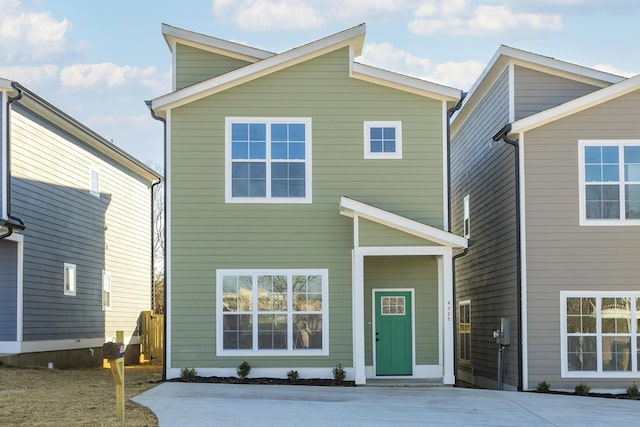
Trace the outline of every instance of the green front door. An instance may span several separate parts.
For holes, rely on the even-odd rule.
[[[376,376],[393,375],[412,375],[412,313],[411,292],[403,291],[381,291],[375,293],[375,322]]]

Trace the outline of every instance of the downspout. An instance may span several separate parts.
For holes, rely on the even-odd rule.
[[[454,113],[460,109],[464,100],[467,95],[467,92],[462,92],[461,97],[457,104],[453,107],[447,110],[446,146],[447,166],[447,202],[448,208],[447,229],[446,231],[450,232],[451,230],[451,161],[451,146],[450,125],[451,119]]]
[[[12,82],[11,85],[18,93],[15,97],[8,97],[6,105],[7,109],[6,138],[6,170],[7,181],[5,186],[7,193],[7,218],[16,221],[18,224],[9,222],[5,224],[8,228],[8,232],[0,236],[0,240],[1,240],[13,234],[14,229],[23,230],[25,227],[24,221],[21,219],[12,215],[12,205],[11,201],[12,197],[12,189],[11,185],[12,181],[11,168],[11,136],[10,124],[11,104],[19,100],[23,97],[23,91],[17,86],[16,82]]]
[[[461,108],[467,92],[461,92],[461,97],[454,107],[447,110],[446,133],[446,147],[447,183],[447,231],[451,232],[451,221],[452,217],[451,208],[451,138],[450,131],[451,119],[455,112]],[[455,329],[457,323],[457,306],[456,289],[455,266],[455,261],[468,253],[468,246],[464,251],[452,257],[452,301],[453,309],[452,320]],[[453,368],[455,377],[457,380],[457,359],[457,344],[458,340],[454,338],[453,343],[454,364]]]
[[[166,278],[167,264],[166,249],[165,247],[164,256],[163,285],[164,286],[163,299],[164,311],[163,334],[164,339],[163,346],[163,365],[162,380],[167,381],[167,345],[166,341],[167,333],[167,282]],[[163,123],[163,175],[166,183],[167,161],[167,124],[165,119],[156,114],[152,107],[151,101],[145,101],[145,103],[149,109],[152,118]],[[163,213],[164,218],[163,237],[164,244],[167,244],[166,236],[167,234],[166,228],[167,222],[166,218],[167,204],[167,190],[165,187]]]
[[[515,140],[508,139],[508,135],[512,128],[512,124],[508,123],[499,131],[493,137],[493,141],[502,141],[514,147],[514,155],[515,160],[514,165],[515,181],[514,179],[515,192],[516,214],[516,250],[517,266],[516,270],[517,296],[517,310],[518,332],[518,379],[517,390],[522,391],[523,379],[522,381],[523,358],[522,337],[523,333],[522,320],[522,305],[521,248],[521,229],[520,182],[519,143]]]

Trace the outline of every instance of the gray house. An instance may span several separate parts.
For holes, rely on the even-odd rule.
[[[58,367],[102,365],[101,344],[112,339],[123,330],[129,353],[135,355],[139,341],[137,326],[140,313],[151,308],[151,186],[161,178],[158,174],[18,83],[0,79],[0,354],[5,362],[18,365],[40,365],[52,362]]]
[[[640,245],[640,120],[640,76],[629,79],[503,46],[500,48],[469,94],[452,124],[452,230],[476,242],[466,255],[456,261],[457,344],[457,380],[489,388],[503,383],[505,389],[533,389],[544,380],[554,389],[572,389],[581,381],[596,389],[623,389],[640,379],[639,353],[640,345]],[[499,345],[493,334],[509,323],[507,340]]]

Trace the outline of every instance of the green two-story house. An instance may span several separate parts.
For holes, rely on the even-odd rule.
[[[467,240],[448,232],[447,112],[459,101],[462,91],[353,62],[361,51],[366,28],[363,24],[278,54],[164,25],[163,34],[173,55],[173,91],[150,102],[153,113],[166,121],[167,202],[166,377],[179,377],[182,368],[195,368],[201,376],[235,376],[237,366],[245,360],[252,366],[251,376],[284,377],[289,370],[296,369],[302,378],[332,378],[332,370],[340,363],[350,379],[361,385],[374,378],[434,379],[450,385],[454,382],[453,257],[467,246]]]

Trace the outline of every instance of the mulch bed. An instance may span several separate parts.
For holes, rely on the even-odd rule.
[[[182,378],[169,379],[168,382],[183,382],[206,383],[242,384],[280,385],[324,386],[354,387],[356,386],[354,381],[343,381],[339,383],[332,379],[322,379],[318,378],[310,379],[298,379],[294,381],[287,380],[289,379],[257,377],[259,378],[249,378],[241,379],[237,377],[220,377],[214,376],[208,377],[196,376],[192,379]]]
[[[545,394],[568,395],[578,396],[593,397],[616,399],[631,400],[640,400],[640,396],[635,396],[627,394],[601,393],[590,392],[587,394],[578,394],[573,392],[565,391],[557,391],[551,390],[546,392],[534,391],[530,391],[534,393]]]

